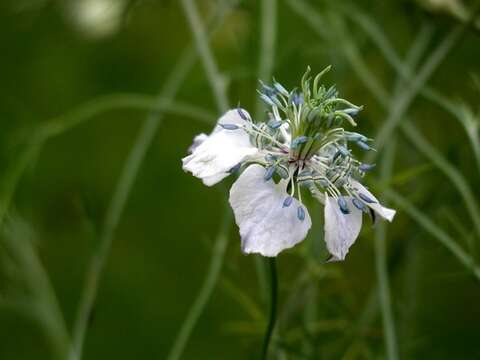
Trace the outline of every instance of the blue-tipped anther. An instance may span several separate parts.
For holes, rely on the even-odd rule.
[[[235,130],[239,129],[239,126],[238,126],[234,124],[219,124],[221,127],[227,130]]]
[[[369,203],[376,203],[376,201],[372,199],[368,196],[362,193],[359,193],[358,195],[364,202]]]
[[[356,198],[353,198],[352,201],[353,205],[358,209],[365,212],[366,208],[363,202]]]
[[[280,83],[276,82],[274,82],[273,86],[278,92],[285,96],[288,96],[289,94],[289,93]]]
[[[346,108],[348,109],[344,109],[343,112],[351,116],[356,116],[361,110],[361,108]]]
[[[297,209],[297,218],[301,221],[303,221],[305,218],[305,211],[303,207],[301,206],[300,205]]]
[[[277,160],[277,156],[269,153],[268,152],[265,156],[265,160],[269,162],[273,162],[273,161]]]
[[[274,96],[277,90],[274,88],[265,84],[263,81],[259,80],[259,82],[262,88],[262,90],[261,92],[269,97]]]
[[[365,142],[369,139],[368,138],[361,134],[353,132],[351,132],[346,134],[346,137],[348,141],[352,141],[356,142],[357,141],[361,141]]]
[[[367,164],[363,163],[359,165],[359,170],[363,172],[366,172],[371,170],[377,165],[375,164]]]
[[[295,149],[300,145],[305,143],[310,139],[306,136],[302,135],[294,139],[291,144],[291,148]]]
[[[250,119],[249,118],[246,112],[241,108],[237,108],[237,112],[242,119],[246,121]]]
[[[342,146],[338,146],[338,151],[341,155],[345,157],[350,156],[350,152],[349,151],[346,147]]]
[[[371,150],[370,146],[366,143],[363,141],[359,140],[357,141],[356,142],[356,143],[361,149],[366,151]]]
[[[334,85],[330,87],[325,94],[325,99],[329,99],[337,95],[337,91],[335,85]]]
[[[293,198],[294,197],[288,196],[284,199],[282,207],[288,207],[292,204],[293,200]]]
[[[273,119],[269,121],[267,125],[271,128],[273,129],[277,129],[281,126],[283,122],[281,120],[277,120]]]
[[[265,181],[269,181],[273,176],[275,172],[275,166],[271,166],[267,168],[265,173],[264,178]]]
[[[271,98],[264,94],[260,94],[260,97],[267,105],[272,106],[276,106],[274,102],[273,102]]]
[[[234,173],[240,170],[242,164],[240,163],[237,164],[228,171],[228,173]]]
[[[304,103],[303,95],[296,92],[296,91],[291,93],[291,99],[290,97],[291,102],[297,106],[298,106]]]
[[[350,210],[348,208],[347,202],[343,196],[340,196],[337,201],[338,204],[340,209],[343,214],[349,214],[350,212]]]

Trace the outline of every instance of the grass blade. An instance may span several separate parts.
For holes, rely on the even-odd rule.
[[[224,212],[225,215],[219,232],[217,236],[211,256],[211,261],[203,284],[192,306],[191,306],[172,347],[166,359],[169,360],[179,360],[184,350],[189,338],[213,291],[217,283],[225,255],[228,243],[228,228],[232,220],[231,212],[226,201]]]
[[[396,333],[396,329],[392,307],[390,292],[389,278],[387,264],[386,234],[387,230],[384,222],[380,222],[375,229],[375,236],[374,240],[375,248],[375,259],[378,287],[379,301],[381,308],[383,322],[383,326],[385,333],[384,337],[387,356],[387,359],[394,360],[399,359],[397,338]],[[382,164],[380,177],[380,181],[385,182],[391,177],[393,166],[396,144],[394,139],[386,147]]]

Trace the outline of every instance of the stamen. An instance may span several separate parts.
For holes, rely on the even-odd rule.
[[[235,130],[239,129],[239,126],[234,124],[219,124],[221,127],[227,130]]]
[[[365,211],[366,209],[366,207],[363,202],[357,199],[358,198],[353,198],[352,201],[353,205],[358,209],[362,211]]]
[[[237,110],[237,112],[242,119],[246,121],[250,120],[249,119],[249,116],[248,118],[247,114],[242,108],[238,107]]]
[[[240,170],[242,164],[241,162],[237,164],[228,171],[228,173],[232,174],[233,173],[238,172],[236,171]]]
[[[264,178],[265,181],[269,181],[273,176],[275,172],[275,166],[271,166],[267,168],[265,173]]]
[[[293,197],[289,196],[287,196],[284,201],[282,207],[288,207],[292,204],[293,200]]]
[[[297,217],[300,221],[304,221],[305,217],[305,212],[303,207],[301,206],[300,205],[297,209]]]
[[[273,119],[269,121],[267,125],[271,128],[273,129],[277,129],[281,126],[283,122],[281,120],[277,120]]]
[[[338,204],[340,209],[343,214],[349,214],[350,212],[350,210],[348,208],[347,203],[344,197],[342,196],[340,196],[337,201]]]
[[[375,164],[367,164],[363,163],[359,165],[359,170],[363,172],[366,172],[371,170],[377,165]]]
[[[366,151],[371,150],[371,147],[366,143],[364,141],[358,140],[357,142],[356,140],[357,147],[358,145],[361,149]]]
[[[358,193],[358,195],[361,199],[367,203],[375,203],[377,202],[366,195],[362,193]]]
[[[309,138],[307,136],[303,136],[303,135],[296,138],[292,141],[291,146],[292,149],[296,149],[298,146],[307,142],[308,142]]]

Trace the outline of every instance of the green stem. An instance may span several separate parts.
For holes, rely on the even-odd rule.
[[[260,41],[259,56],[258,62],[259,66],[258,71],[258,79],[268,81],[271,76],[274,62],[277,25],[277,0],[261,0]],[[253,260],[255,264],[257,279],[260,291],[262,301],[266,302],[268,297],[267,280],[265,264],[260,257],[254,257]],[[257,99],[255,113],[255,118],[260,120],[263,107],[263,103],[258,96]]]
[[[477,280],[480,280],[480,267],[476,265],[474,260],[461,246],[456,243],[454,239],[438,226],[427,216],[423,212],[417,208],[409,201],[401,195],[391,189],[384,189],[384,195],[393,201],[402,209],[419,225],[426,231],[439,240],[472,274]]]
[[[218,279],[223,263],[228,243],[228,227],[232,221],[231,212],[228,207],[228,203],[226,203],[224,211],[225,215],[222,224],[221,228],[217,236],[211,257],[211,261],[203,284],[181,327],[174,344],[169,353],[166,360],[179,360],[184,350],[188,340],[214,289]]]
[[[228,101],[225,88],[225,82],[214,59],[208,40],[208,36],[205,30],[205,28],[199,15],[198,10],[193,0],[181,0],[182,5],[188,21],[194,39],[198,54],[202,60],[203,67],[211,85],[215,100],[220,111],[225,112],[228,108]]]
[[[264,338],[262,350],[262,355],[261,360],[267,360],[268,351],[275,325],[277,316],[277,306],[278,288],[278,284],[276,264],[276,258],[271,256],[268,260],[270,271],[270,278],[271,282],[270,291],[271,298],[270,311],[270,316],[269,321]]]
[[[387,356],[388,360],[396,360],[399,358],[398,353],[398,346],[397,342],[395,324],[392,307],[388,274],[387,261],[386,234],[386,227],[384,222],[380,222],[375,229],[375,261],[378,285],[378,292],[382,314],[383,326],[385,334],[384,338]],[[395,137],[390,143],[386,145],[380,176],[382,182],[386,182],[391,176],[393,166],[395,151]]]
[[[97,253],[93,256],[88,275],[84,287],[74,328],[74,342],[71,354],[71,360],[81,359],[81,352],[89,318],[97,292],[99,280],[109,253],[114,234],[119,222],[134,183],[147,152],[151,145],[162,120],[162,115],[157,112],[152,112],[145,121],[132,148],[115,188],[102,230],[99,242],[100,243]],[[194,46],[190,46],[185,49],[180,60],[164,86],[157,100],[162,104],[172,104],[172,100],[178,91],[182,83],[197,60]],[[231,6],[220,6],[218,11],[214,13],[212,31],[216,30]],[[176,342],[185,342],[190,332],[186,332],[185,340],[177,338]],[[192,328],[198,318],[193,318]]]
[[[160,125],[162,120],[162,114],[154,110],[146,119],[128,156],[113,193],[100,234],[99,245],[92,258],[81,295],[78,311],[73,330],[73,342],[70,356],[71,360],[81,360],[82,349],[88,324],[99,285],[100,278],[108,256],[113,238],[132,188],[142,163]],[[181,84],[194,64],[195,56],[188,56],[194,52],[188,49],[166,82],[165,86],[157,100],[159,106],[168,106],[179,89]]]
[[[414,99],[423,88],[431,76],[449,52],[461,39],[471,24],[471,20],[474,19],[480,6],[476,5],[470,20],[466,23],[455,27],[449,33],[435,49],[431,53],[423,65],[418,71],[406,89],[391,99],[391,111],[387,119],[382,126],[375,137],[375,148],[380,151],[389,139],[392,133],[405,115]],[[372,162],[376,156],[377,152],[371,152],[366,158],[366,162]]]
[[[259,58],[258,79],[265,81],[269,81],[272,74],[272,70],[274,65],[275,47],[277,28],[277,0],[261,0],[261,26],[260,39]],[[264,105],[258,96],[257,99],[255,115],[257,119],[259,118]]]
[[[206,122],[210,123],[213,115],[203,109],[185,103],[177,102],[172,102],[168,103],[162,98],[155,98],[151,96],[136,94],[111,94],[91,101],[64,115],[53,118],[47,121],[38,128],[33,139],[27,143],[25,147],[6,173],[2,191],[2,201],[0,201],[0,227],[1,227],[9,208],[18,183],[26,169],[34,157],[38,155],[46,141],[53,137],[60,135],[74,127],[79,125],[97,116],[101,113],[113,110],[124,108],[147,110],[164,111],[174,113],[178,115],[190,117]]]

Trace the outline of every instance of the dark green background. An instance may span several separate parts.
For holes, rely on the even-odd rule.
[[[164,359],[201,285],[211,259],[211,248],[222,222],[228,186],[204,187],[200,181],[182,171],[181,160],[196,133],[210,131],[209,125],[174,115],[166,115],[142,166],[114,238],[85,343],[84,359]],[[102,95],[117,93],[156,94],[192,39],[179,1],[130,1],[118,30],[100,38],[83,32],[67,14],[69,1],[1,0],[0,13],[0,178],[13,166],[26,143],[42,123]],[[22,218],[32,231],[35,247],[56,291],[67,325],[71,329],[86,270],[97,241],[114,186],[146,112],[124,109],[103,113],[49,141],[21,178],[8,218]],[[440,243],[401,209],[392,225],[387,226],[390,283],[401,359],[479,359],[480,285]],[[301,359],[298,350],[317,348],[311,359],[385,359],[382,324],[378,304],[374,303],[372,320],[361,332],[352,334],[376,285],[373,233],[367,226],[344,263],[323,265],[326,256],[322,236],[322,208],[313,204],[309,210],[315,225],[305,243],[280,255],[278,262],[281,281],[280,309],[293,291],[299,295],[290,321],[281,328],[301,334],[289,338],[289,359]],[[265,315],[268,309],[259,289],[254,257],[241,255],[236,225],[229,225],[230,242],[220,280],[188,343],[183,359],[248,359],[257,357],[265,322],[252,320],[231,290],[231,283],[254,301]],[[283,1],[278,0],[278,28],[273,75],[287,87],[295,87],[308,64],[317,72],[330,63],[334,68],[326,81],[336,84],[345,98],[366,107],[359,117],[359,130],[373,137],[387,115],[358,76],[339,46],[325,41]],[[459,194],[451,182],[398,131],[394,131],[397,141],[394,181],[387,184],[408,199],[477,259],[478,238]],[[260,1],[242,1],[227,17],[211,43],[215,57],[228,82],[228,93],[231,107],[239,102],[254,113],[260,38]],[[434,34],[422,62],[459,22],[448,14],[435,13],[413,1],[381,1],[360,1],[354,3],[376,21],[402,58],[425,23],[432,27]],[[478,204],[479,170],[464,130],[457,120],[433,102],[417,96],[409,110],[415,124],[429,142],[453,165],[473,189]],[[478,113],[480,91],[473,78],[480,72],[480,41],[478,32],[468,29],[429,80],[429,84],[452,101],[460,100]],[[0,307],[0,360],[49,359],[53,356],[40,323],[23,311]],[[357,46],[364,62],[388,90],[392,89],[397,74],[371,40],[347,17],[348,38]],[[183,84],[177,98],[219,114],[200,61]],[[321,330],[307,335],[304,331],[304,303],[313,302]],[[307,1],[320,13],[333,12],[345,16],[334,1]],[[21,281],[14,275],[1,277],[0,288],[5,296]],[[317,274],[306,273],[307,281],[295,288],[298,276],[305,272],[306,260],[314,262]],[[196,1],[205,16],[215,5],[214,1]],[[456,221],[468,232],[464,235],[452,224]]]

